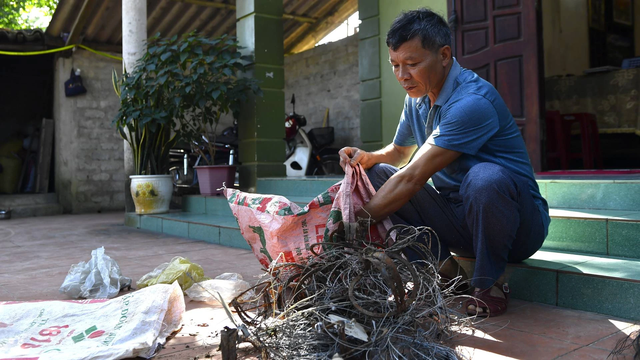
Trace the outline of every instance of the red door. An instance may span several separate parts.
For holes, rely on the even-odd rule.
[[[539,58],[541,46],[540,18],[538,0],[451,0],[455,5],[456,20],[452,22],[452,28],[455,32],[453,48],[454,53],[461,66],[473,70],[480,76],[494,85],[506,103],[522,132],[533,167],[535,171],[541,171],[541,121],[543,105],[542,86],[543,73],[542,62]],[[449,3],[449,15],[453,15],[452,3]]]

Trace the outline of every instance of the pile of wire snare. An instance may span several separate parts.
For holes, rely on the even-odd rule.
[[[395,226],[388,233],[396,235],[393,245],[386,247],[357,240],[325,242],[312,249],[316,256],[303,265],[292,263],[272,263],[268,273],[268,280],[261,282],[247,292],[253,294],[249,300],[245,293],[234,299],[232,305],[243,322],[244,340],[250,342],[260,350],[263,358],[280,359],[330,359],[337,354],[344,359],[459,359],[459,355],[445,344],[453,329],[469,326],[468,318],[449,309],[455,297],[453,291],[455,283],[442,290],[438,274],[438,263],[425,246],[415,240],[424,236],[427,244],[438,239],[431,228],[421,227]],[[424,261],[410,263],[401,253],[408,250],[418,251],[425,257]]]

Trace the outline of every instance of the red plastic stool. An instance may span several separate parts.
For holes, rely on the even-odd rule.
[[[593,169],[596,164],[599,169],[603,168],[601,155],[597,122],[594,114],[588,113],[581,113],[561,114],[557,111],[548,111],[546,115],[547,133],[547,159],[559,157],[561,169],[566,171],[570,159],[578,158],[582,159],[584,169]],[[570,147],[571,133],[572,127],[575,123],[579,124],[580,130],[582,152],[571,152]]]

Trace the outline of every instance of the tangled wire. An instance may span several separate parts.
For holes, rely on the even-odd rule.
[[[388,232],[395,235],[395,243],[387,247],[353,239],[319,244],[311,250],[316,255],[304,265],[293,263],[272,263],[268,273],[269,278],[234,299],[231,304],[244,324],[245,339],[262,351],[262,359],[330,359],[336,354],[345,359],[457,359],[461,356],[444,344],[451,337],[453,328],[470,325],[468,318],[450,309],[455,297],[454,293],[455,283],[442,284],[438,275],[438,262],[427,248],[416,240],[423,236],[427,245],[438,239],[433,229],[425,227],[418,228],[396,225]],[[417,251],[424,256],[424,260],[410,263],[401,254],[408,250]]]
[[[633,350],[633,360],[640,360],[640,330],[636,330],[630,334],[626,337],[617,342],[616,346],[607,358],[617,359],[621,357],[625,358],[625,353],[629,350]]]

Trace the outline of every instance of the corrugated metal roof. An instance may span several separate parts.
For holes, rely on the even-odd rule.
[[[122,0],[61,0],[46,31],[47,40],[51,45],[65,43],[67,34],[78,36],[78,42],[102,50],[121,52],[122,38]],[[234,35],[236,31],[235,0],[147,0],[148,34],[152,35],[160,32],[162,36],[171,36],[197,30],[207,36],[218,36],[224,33]],[[285,53],[298,52],[313,47],[318,40],[342,23],[347,17],[357,10],[357,0],[283,0],[284,12],[283,20]],[[74,31],[74,26],[83,23],[82,29]]]

